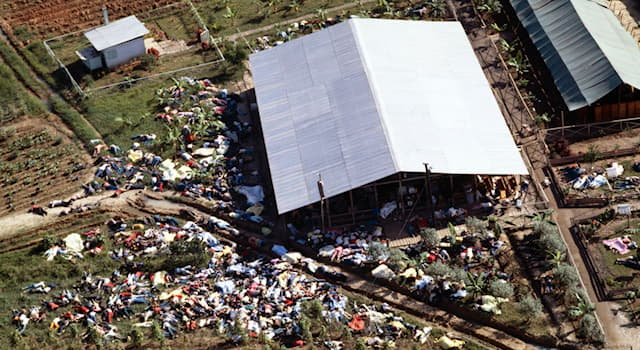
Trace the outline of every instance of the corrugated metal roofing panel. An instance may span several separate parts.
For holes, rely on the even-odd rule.
[[[595,1],[587,0],[510,0],[515,11],[544,60],[554,79],[555,83],[569,110],[575,110],[594,103],[624,82],[633,86],[640,87],[640,51],[634,40],[624,29],[610,10]]]
[[[85,36],[96,50],[100,51],[148,34],[149,32],[141,22],[134,16],[129,16],[94,29],[84,33]]]
[[[357,19],[328,28],[250,57],[261,121],[278,209],[282,213],[316,202],[320,199],[317,187],[318,174],[322,175],[326,197],[330,197],[401,171],[424,172],[423,162],[429,162],[437,173],[523,174],[526,170],[472,49],[459,23],[439,23]],[[273,88],[286,91],[273,92]]]

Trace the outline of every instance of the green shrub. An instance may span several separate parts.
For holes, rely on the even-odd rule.
[[[385,259],[389,256],[390,252],[388,247],[382,243],[380,242],[374,241],[369,244],[369,255],[371,255],[372,256],[374,260],[381,260]]]
[[[518,311],[523,315],[529,319],[537,319],[543,315],[543,306],[540,301],[536,298],[530,295],[525,295],[520,301],[517,306]]]
[[[158,59],[155,55],[151,54],[146,54],[144,55],[139,57],[140,63],[141,61],[140,68],[144,70],[149,71],[156,67]]]
[[[514,295],[514,289],[511,283],[504,280],[499,279],[495,279],[489,283],[488,290],[490,294],[496,297],[507,298],[512,298]]]
[[[452,271],[451,267],[449,265],[445,264],[440,261],[436,261],[428,266],[425,270],[425,273],[432,276],[437,278],[441,278],[446,276],[450,276]]]
[[[428,248],[433,248],[437,246],[440,242],[440,237],[438,233],[435,229],[431,228],[424,228],[420,230],[420,235],[422,239],[423,244]]]
[[[565,263],[561,263],[560,265],[552,270],[554,276],[558,283],[564,287],[567,287],[565,291],[578,286],[579,284],[579,277],[575,269],[572,265]]]
[[[580,325],[576,332],[577,336],[583,338],[593,341],[600,342],[604,342],[604,336],[601,329],[598,324],[596,318],[591,314],[586,314],[580,321]]]
[[[482,220],[475,217],[469,216],[465,218],[465,225],[467,229],[468,232],[472,234],[483,234],[486,228],[486,223]]]
[[[129,335],[132,341],[132,345],[137,348],[141,347],[144,341],[144,334],[140,328],[136,327],[134,327],[131,331]]]

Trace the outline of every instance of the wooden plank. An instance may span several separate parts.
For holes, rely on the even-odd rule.
[[[602,106],[596,106],[594,107],[594,111],[595,121],[597,122],[602,121],[602,112],[603,114]]]

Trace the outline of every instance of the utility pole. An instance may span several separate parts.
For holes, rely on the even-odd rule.
[[[433,197],[431,183],[431,173],[430,168],[428,163],[423,163],[425,167],[425,179],[427,202],[427,208],[429,217],[431,221],[431,225],[435,226],[435,217],[433,204],[432,197]]]
[[[322,234],[325,234],[325,224],[324,205],[325,195],[324,190],[324,186],[322,178],[320,172],[319,174],[319,178],[317,182],[318,189],[320,197],[321,213],[321,224]]]

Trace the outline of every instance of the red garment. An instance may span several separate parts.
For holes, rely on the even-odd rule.
[[[361,316],[356,314],[355,316],[354,314],[352,321],[348,323],[348,326],[352,329],[359,331],[364,329],[365,325],[365,323],[362,317]]]

